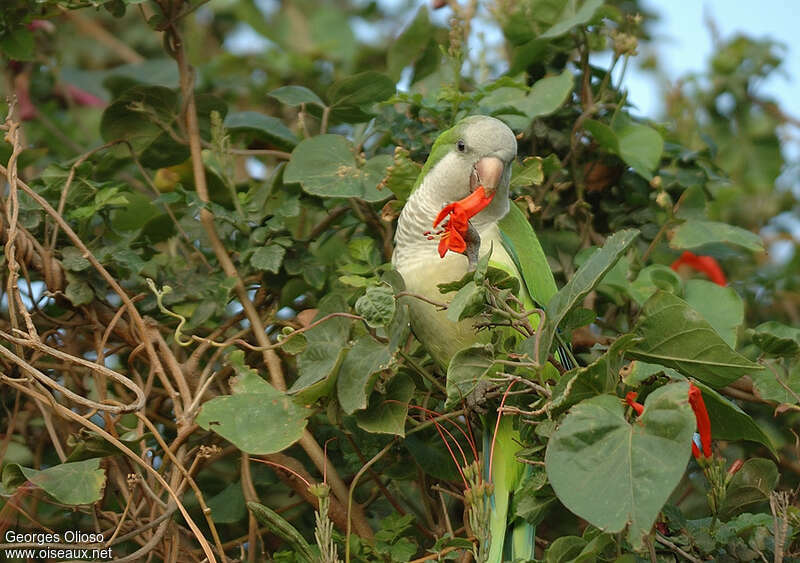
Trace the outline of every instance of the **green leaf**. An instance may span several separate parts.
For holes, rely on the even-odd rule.
[[[259,522],[290,546],[297,557],[305,563],[311,563],[317,560],[313,553],[309,544],[296,528],[276,512],[269,508],[256,502],[247,502],[247,506],[253,513]]]
[[[71,280],[68,284],[65,290],[65,295],[75,307],[76,306],[85,305],[92,302],[95,296],[91,286],[86,281],[80,280]]]
[[[398,146],[395,149],[392,163],[387,169],[382,185],[389,189],[398,199],[403,204],[408,198],[422,167],[410,158],[410,154],[408,150]]]
[[[17,487],[27,480],[42,489],[59,502],[70,505],[82,505],[91,504],[98,501],[102,498],[106,479],[105,470],[100,468],[100,458],[93,458],[82,461],[68,462],[42,470],[38,470],[13,464],[6,465],[3,469],[2,478],[3,486],[8,490]]]
[[[719,515],[725,521],[737,514],[753,509],[758,505],[768,501],[770,494],[778,484],[779,474],[775,463],[770,460],[761,458],[752,458],[747,460],[733,477],[727,487],[725,499],[720,508]]]
[[[712,431],[712,439],[728,441],[745,440],[763,444],[777,459],[778,453],[769,437],[750,416],[737,405],[708,386],[696,381],[695,384],[701,389],[703,397],[710,419]]]
[[[20,61],[31,61],[35,59],[35,42],[33,32],[26,27],[22,26],[15,29],[0,36],[0,53],[4,53],[8,59]]]
[[[377,251],[374,239],[369,237],[358,237],[350,240],[347,245],[349,255],[356,260],[368,263],[372,263]]]
[[[538,157],[529,157],[524,159],[522,165],[517,164],[516,160],[512,165],[512,175],[510,183],[510,188],[515,188],[524,187],[541,184],[544,178],[542,163],[542,159]]]
[[[389,367],[392,356],[387,346],[376,341],[369,336],[361,336],[348,352],[341,366],[337,383],[337,397],[342,408],[348,415],[367,407],[369,398],[377,373]]]
[[[165,214],[153,203],[152,198],[137,192],[126,192],[125,197],[128,203],[123,207],[114,209],[112,213],[112,225],[114,229],[126,231],[135,231],[144,227],[152,220]]]
[[[403,437],[405,433],[405,422],[408,412],[408,404],[413,396],[415,386],[411,377],[404,373],[397,373],[388,384],[385,394],[373,393],[369,401],[369,406],[366,410],[357,412],[356,417],[358,426],[367,432],[391,434]]]
[[[577,557],[588,543],[585,539],[575,536],[562,536],[553,541],[546,551],[544,559],[545,563],[570,563]]]
[[[600,281],[606,273],[610,270],[639,235],[639,231],[634,229],[627,229],[616,233],[607,239],[603,247],[593,253],[575,273],[565,286],[552,297],[546,307],[547,317],[541,332],[539,355],[538,360],[542,366],[546,361],[558,326],[569,311],[579,303]]]
[[[262,380],[260,385],[249,387],[247,392],[213,398],[203,404],[195,422],[206,430],[212,430],[245,452],[259,455],[280,452],[299,440],[305,430],[307,418],[312,412],[295,404],[288,395],[278,391]]]
[[[294,107],[303,104],[313,104],[321,107],[325,107],[324,102],[311,90],[303,86],[293,85],[280,87],[272,91],[267,95],[276,99],[282,103]]]
[[[91,263],[86,259],[78,248],[71,246],[62,247],[62,257],[61,261],[63,265],[67,270],[76,271],[82,271],[90,267]]]
[[[211,516],[214,522],[218,524],[232,524],[241,521],[245,516],[247,512],[241,482],[236,482],[229,485],[219,493],[208,499],[207,505],[211,510]]]
[[[572,91],[574,79],[570,69],[565,69],[561,74],[543,78],[534,83],[526,98],[516,105],[517,109],[522,110],[529,119],[545,116],[554,112],[563,105]]]
[[[275,244],[272,244],[258,248],[253,254],[250,259],[251,265],[258,269],[265,271],[269,271],[277,274],[280,270],[286,251],[285,247]]]
[[[128,89],[140,85],[162,86],[168,88],[175,88],[179,86],[179,72],[174,60],[168,57],[149,59],[140,63],[125,64],[109,69],[102,85],[116,97]]]
[[[625,163],[646,179],[652,179],[652,171],[658,166],[663,149],[663,139],[657,131],[645,125],[636,123],[624,116],[619,116],[613,128],[597,120],[586,120],[583,127],[591,133],[597,143],[606,150],[621,157]]]
[[[393,160],[391,156],[387,154],[379,154],[367,160],[364,164],[361,170],[363,175],[362,180],[364,187],[364,194],[362,198],[366,201],[373,202],[383,201],[391,196],[392,192],[386,188],[384,180],[387,176],[387,169],[393,165]]]
[[[624,125],[620,127],[615,127],[617,137],[619,141],[619,154],[624,161],[639,174],[649,180],[652,176],[652,171],[658,167],[663,149],[663,140],[660,134],[652,128],[645,125],[621,121]]]
[[[539,36],[540,39],[550,39],[558,37],[567,32],[574,27],[588,23],[592,18],[599,7],[603,5],[603,0],[586,0],[577,9],[577,2],[573,1],[564,2],[564,9],[553,26]]]
[[[638,387],[646,380],[655,375],[663,374],[670,379],[680,380],[685,379],[683,375],[672,369],[657,364],[653,364],[641,361],[635,360],[626,365],[623,381],[626,385],[633,387]]]
[[[477,286],[474,281],[470,281],[461,288],[458,291],[450,303],[447,310],[447,317],[450,321],[455,323],[463,319],[477,315],[483,310],[485,303],[485,288]]]
[[[307,343],[306,348],[297,358],[299,377],[288,391],[306,404],[312,403],[321,397],[331,393],[335,384],[340,365],[346,354],[352,320],[344,317],[333,317],[304,333]],[[331,313],[344,310],[348,307],[343,299],[334,294],[321,300],[318,313],[313,320],[316,321]]]
[[[587,119],[583,124],[583,127],[589,132],[590,132],[597,143],[606,150],[615,154],[619,154],[619,141],[616,134],[612,128],[604,123],[596,120]]]
[[[795,363],[788,371],[776,360],[766,360],[765,364],[769,368],[751,375],[756,393],[762,398],[784,404],[800,404],[800,363]]]
[[[116,445],[108,441],[102,436],[94,432],[83,429],[80,432],[67,436],[67,444],[71,449],[66,461],[70,462],[81,461],[88,459],[108,456],[118,454],[119,450]],[[135,448],[140,443],[144,440],[152,439],[152,434],[148,433],[140,434],[136,431],[124,432],[118,436],[119,441],[131,448]]]
[[[475,344],[467,348],[461,350],[454,355],[450,361],[447,371],[446,384],[447,400],[444,408],[449,409],[459,404],[476,389],[479,383],[490,376],[494,362],[494,358],[490,348],[482,344]]]
[[[551,412],[560,412],[586,399],[599,395],[614,392],[620,380],[620,371],[626,350],[634,344],[636,335],[626,334],[617,338],[607,351],[588,366],[577,368],[566,373],[559,380],[553,392],[553,399],[550,406]]]
[[[620,532],[629,524],[629,538],[635,549],[640,549],[658,514],[684,473],[690,454],[690,445],[696,422],[687,400],[688,385],[683,382],[662,386],[647,397],[643,414],[631,425],[626,419],[622,400],[617,396],[603,395],[585,401],[573,407],[549,441],[545,458],[548,477],[558,498],[575,514],[608,533]]]
[[[297,144],[297,137],[279,119],[253,111],[244,111],[229,113],[224,120],[224,127],[232,132],[244,132],[252,134],[257,138],[264,140],[282,150],[292,150]]]
[[[293,151],[291,160],[285,170],[284,180],[290,183],[295,182],[300,183],[305,191],[310,194],[325,197],[341,197],[346,198],[355,197],[371,201],[379,201],[391,195],[389,190],[378,190],[377,186],[385,172],[385,167],[391,164],[391,157],[384,155],[371,159],[369,168],[358,168],[351,143],[340,135],[326,134],[303,140]],[[379,172],[381,165],[384,169]]]
[[[681,289],[682,283],[681,277],[669,267],[661,264],[653,264],[642,269],[635,280],[626,288],[633,299],[641,306],[659,289],[667,291],[671,293],[679,293]]]
[[[705,280],[693,279],[685,281],[684,298],[689,305],[703,316],[728,345],[735,350],[738,328],[744,323],[744,303],[736,291],[730,287],[724,287]]]
[[[123,94],[104,110],[100,125],[100,132],[105,142],[121,139],[127,140],[135,152],[142,153],[152,145],[161,135],[167,135],[159,123],[172,126],[177,118],[178,97],[172,89],[159,86],[136,86],[127,90]],[[171,164],[179,164],[187,158],[188,153],[185,147],[168,138],[160,147],[162,151],[169,148]],[[127,147],[121,154],[127,155]],[[170,165],[161,163],[161,167]]]
[[[353,123],[366,121],[370,119],[371,115],[368,111],[373,104],[386,100],[396,92],[395,82],[384,74],[374,71],[366,71],[345,77],[333,83],[329,89],[327,95],[332,109],[330,118],[336,121],[347,121]]]
[[[642,338],[637,345],[627,352],[631,357],[671,368],[716,388],[724,387],[742,376],[763,368],[731,349],[702,316],[681,299],[667,292],[658,291],[644,304],[635,332]]]
[[[303,351],[298,357],[297,363],[300,376],[287,392],[306,404],[313,403],[321,397],[329,395],[333,388],[339,369],[347,351],[345,347],[338,343],[330,341],[326,342],[309,342]]]
[[[796,356],[800,351],[800,329],[782,324],[776,321],[768,321],[757,326],[754,331],[752,337],[754,343],[766,353],[770,355],[788,357]]]
[[[355,304],[355,309],[358,314],[365,318],[368,325],[374,328],[385,326],[389,324],[394,316],[396,307],[393,290],[389,287],[385,285],[380,285],[367,288],[366,293],[357,300]]]
[[[422,437],[420,433],[408,434],[403,441],[403,445],[409,452],[414,460],[422,469],[425,473],[439,479],[450,481],[457,481],[459,477],[458,469],[436,431],[432,430],[427,438]]]
[[[760,252],[764,250],[763,243],[760,236],[747,230],[726,223],[700,220],[688,220],[679,226],[675,231],[670,243],[671,247],[677,249],[695,249],[708,244],[724,243],[742,247],[753,252]]]
[[[388,49],[387,56],[387,71],[390,77],[396,81],[400,79],[400,74],[404,68],[416,62],[423,54],[427,47],[434,29],[429,17],[427,6],[421,5],[414,19],[400,34]]]

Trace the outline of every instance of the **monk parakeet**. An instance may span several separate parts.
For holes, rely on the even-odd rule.
[[[501,120],[485,116],[472,116],[464,119],[438,137],[399,218],[395,238],[393,265],[403,278],[407,291],[442,303],[452,298],[440,293],[437,285],[461,279],[486,253],[491,252],[489,265],[503,270],[520,280],[520,298],[528,309],[545,305],[557,291],[555,280],[536,236],[524,215],[509,199],[511,166],[518,150],[515,135]],[[511,541],[505,542],[508,519],[509,497],[523,477],[526,467],[516,460],[518,434],[510,417],[504,416],[498,428],[492,474],[483,478],[494,483],[494,492],[489,563],[517,559],[533,559],[533,529],[524,522],[515,524]],[[451,322],[445,312],[422,300],[407,297],[412,331],[444,371],[456,352],[488,337],[485,332],[479,335],[472,321]],[[492,420],[484,423],[484,459],[489,456],[487,441],[495,426]],[[442,229],[434,236],[429,233],[434,225]]]

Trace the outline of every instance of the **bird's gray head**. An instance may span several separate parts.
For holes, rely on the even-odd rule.
[[[476,115],[465,118],[439,136],[432,147],[431,153],[421,173],[412,200],[418,190],[432,208],[433,216],[444,206],[467,196],[481,184],[489,195],[494,194],[493,202],[471,220],[479,230],[481,225],[495,222],[504,216],[509,207],[508,192],[512,162],[516,155],[517,147],[516,138],[508,126],[496,118]]]
[[[488,205],[471,217],[470,222],[479,234],[502,218],[509,210],[509,186],[512,163],[516,155],[517,145],[513,132],[500,120],[485,116],[471,116],[460,121],[438,137],[399,218],[395,238],[394,265],[400,270],[438,258],[437,241],[425,235],[432,230],[434,220],[444,207],[467,197],[479,186],[483,186],[486,194],[493,197]],[[466,269],[466,258],[448,254],[447,260],[463,260]]]

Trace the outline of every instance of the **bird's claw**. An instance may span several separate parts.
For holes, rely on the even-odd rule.
[[[472,223],[468,221],[468,227],[464,238],[466,246],[464,253],[468,260],[468,272],[474,272],[477,266],[481,241],[479,233]]]

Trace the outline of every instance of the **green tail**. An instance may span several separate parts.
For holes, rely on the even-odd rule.
[[[508,522],[514,518],[509,512],[512,495],[524,478],[530,471],[531,467],[516,461],[516,454],[519,450],[519,432],[513,428],[513,420],[509,417],[502,417],[497,429],[491,473],[489,476],[489,460],[491,453],[491,437],[494,433],[494,421],[484,420],[483,442],[485,479],[490,479],[494,486],[494,492],[492,498],[492,511],[490,527],[491,540],[488,563],[502,563],[506,561],[527,561],[534,558],[535,540],[535,527],[521,520],[511,525]]]

